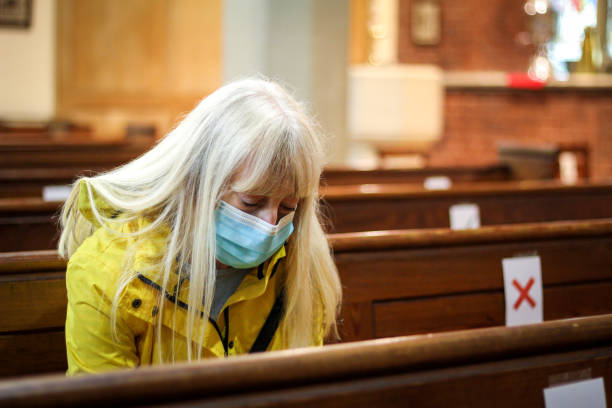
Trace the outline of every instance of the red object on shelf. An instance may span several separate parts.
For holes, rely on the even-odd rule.
[[[518,73],[507,73],[507,86],[511,88],[527,89],[531,89],[536,90],[543,89],[546,83],[545,81],[537,80],[532,78],[526,73],[516,72]]]

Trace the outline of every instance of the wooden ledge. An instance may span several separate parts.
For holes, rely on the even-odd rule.
[[[469,195],[474,197],[492,195],[509,195],[518,196],[556,192],[583,192],[587,193],[608,192],[612,189],[612,181],[592,182],[580,183],[569,185],[552,180],[543,180],[539,181],[518,181],[455,183],[449,190],[427,190],[419,183],[385,184],[333,185],[321,187],[321,200],[332,203],[336,201],[349,200],[368,200],[390,198],[454,197]],[[62,204],[61,202],[47,202],[38,197],[25,197],[23,198],[0,198],[0,211],[23,211],[24,207],[35,210],[54,209]]]
[[[323,200],[331,203],[343,200],[367,200],[393,198],[453,197],[469,195],[475,197],[489,195],[504,195],[521,196],[557,192],[586,192],[590,193],[603,192],[612,190],[612,182],[607,181],[599,182],[579,183],[570,185],[551,180],[535,181],[486,182],[455,184],[448,190],[427,190],[420,184],[415,183],[409,184],[373,184],[351,185],[334,185],[321,188],[321,195]]]
[[[106,406],[121,400],[121,404],[175,401],[231,395],[261,390],[370,377],[381,375],[416,372],[420,370],[558,353],[598,347],[606,355],[612,354],[612,314],[546,322],[540,324],[514,327],[500,327],[393,338],[333,345],[320,348],[310,348],[233,357],[229,360],[217,359],[188,364],[150,367],[93,375],[68,378],[61,374],[3,381],[0,385],[0,406]]]
[[[7,181],[21,182],[35,180],[48,180],[51,178],[65,178],[76,179],[80,175],[92,175],[106,170],[102,167],[94,167],[83,170],[81,167],[69,167],[49,169],[50,168],[18,168],[0,169],[0,180]]]
[[[447,91],[460,90],[486,90],[540,92],[550,90],[596,91],[609,91],[612,87],[612,75],[603,73],[575,73],[570,75],[567,81],[553,80],[548,81],[541,89],[535,89],[513,88],[508,85],[508,72],[500,71],[470,71],[452,70],[444,72],[444,86]]]
[[[601,219],[599,220],[569,221],[562,221],[539,223],[511,224],[492,226],[484,226],[478,229],[464,230],[453,230],[446,228],[415,229],[405,230],[372,231],[328,234],[328,240],[335,253],[377,249],[381,250],[433,246],[446,246],[472,244],[483,244],[510,241],[528,241],[544,239],[552,239],[572,237],[588,237],[612,234],[612,219]]]
[[[38,251],[8,252],[4,253],[0,253],[0,274],[4,274],[25,271],[32,272],[66,270],[66,261],[60,258],[56,250],[40,250]]]
[[[357,179],[365,177],[376,178],[392,176],[398,177],[413,178],[417,176],[420,178],[424,178],[432,176],[446,176],[452,179],[456,177],[478,178],[492,175],[496,175],[505,180],[509,180],[511,176],[511,168],[508,164],[495,163],[479,166],[435,167],[411,168],[385,168],[363,169],[353,167],[337,165],[338,166],[327,166],[324,170],[321,177],[322,185],[325,186],[329,181],[329,185],[345,185],[348,183],[336,184],[337,179],[342,179],[348,176],[352,179]]]
[[[328,234],[328,240],[335,253],[371,250],[391,250],[395,249],[494,243],[510,241],[529,241],[545,239],[555,239],[577,237],[594,237],[612,234],[612,219],[599,219],[595,220],[563,221],[537,223],[484,226],[478,229],[466,230],[453,230],[446,228],[436,228],[401,230],[374,231]],[[34,272],[38,271],[61,270],[66,269],[66,261],[60,258],[56,250],[15,252],[0,253],[0,273],[12,273],[26,270]]]
[[[64,202],[62,201],[46,201],[38,197],[25,197],[21,198],[0,198],[0,212],[7,213],[13,212],[36,211],[52,211],[60,209]]]

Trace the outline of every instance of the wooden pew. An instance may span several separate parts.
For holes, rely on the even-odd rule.
[[[19,156],[3,163],[0,167],[0,197],[40,197],[44,187],[51,185],[67,185],[80,175],[88,175],[107,170],[134,158],[152,145],[143,145],[138,149],[126,152],[129,146],[116,143],[89,143],[93,146],[83,145],[78,146],[82,150],[68,154],[61,151],[38,152],[31,147],[26,150],[26,144],[20,148],[25,151],[21,152],[11,145],[11,154],[19,153]],[[454,182],[465,183],[487,181],[506,181],[511,179],[510,168],[504,165],[492,165],[481,167],[435,168],[408,170],[370,170],[366,171],[338,168],[326,169],[322,177],[322,185],[335,185],[415,183],[422,184],[427,177],[444,175]],[[2,144],[0,140],[0,161],[9,157],[3,157]],[[100,151],[100,155],[93,157],[90,150]],[[104,152],[118,149],[118,154],[109,154]],[[43,162],[31,161],[29,155],[35,155],[35,159]]]
[[[64,334],[64,328],[66,312],[65,262],[59,258],[55,250],[0,254],[0,332],[0,377],[59,371],[64,371],[67,367]]]
[[[459,187],[446,191],[428,191],[423,188],[405,185],[353,186],[333,186],[323,190],[324,211],[328,214],[330,232],[343,232],[419,228],[443,228],[449,226],[449,207],[457,203],[470,202],[479,205],[482,225],[491,225],[563,220],[605,218],[612,217],[612,183],[601,182],[568,186],[557,183],[535,182],[482,183]],[[12,236],[11,240],[0,240],[0,252],[55,248],[58,235],[56,217],[62,203],[49,203],[35,197],[22,200],[0,198],[0,236]]]
[[[59,235],[59,218],[62,202],[46,202],[39,198],[27,198],[0,198],[0,252],[7,252],[27,250],[48,249],[56,248]]]
[[[329,167],[324,170],[321,179],[322,186],[373,184],[392,184],[413,183],[422,184],[427,178],[442,176],[449,178],[454,183],[462,183],[504,181],[512,180],[512,172],[510,166],[503,164],[493,164],[488,166],[442,167],[429,167],[414,169],[385,169],[363,170],[341,167]]]
[[[502,259],[521,254],[538,254],[541,258],[545,320],[582,316],[612,312],[612,219],[556,222],[485,227],[477,230],[460,230],[434,229],[333,234],[329,236],[344,289],[344,300],[342,312],[344,340],[353,340],[501,325],[505,323]]]
[[[608,406],[612,403],[612,314],[592,317],[554,321],[533,325],[506,328],[502,327],[428,335],[392,338],[291,351],[275,352],[182,364],[143,368],[69,378],[57,375],[10,380],[0,383],[0,406],[14,407],[99,406],[254,407],[370,407],[374,406],[397,407],[413,406],[424,407],[468,406],[473,407],[544,407],[543,389],[563,381],[603,377]]]
[[[342,312],[342,332],[344,342],[380,337],[504,325],[504,305],[501,260],[518,253],[537,251],[542,261],[544,292],[544,320],[608,313],[612,311],[612,220],[596,220],[493,227],[464,231],[436,230],[376,232],[353,234],[336,234],[329,237],[341,276],[345,299]],[[0,377],[66,369],[65,348],[63,342],[66,300],[64,277],[65,265],[53,251],[0,254],[0,316],[13,316],[0,326],[0,354],[7,357],[0,366]],[[42,351],[48,360],[42,368],[38,354],[39,344],[43,344]],[[27,353],[27,348],[33,348],[37,353]],[[12,294],[18,294],[19,301],[14,301]],[[19,361],[8,356],[21,355]]]
[[[116,167],[134,159],[153,146],[155,137],[135,137],[117,141],[96,140],[89,137],[69,137],[61,139],[45,138],[29,138],[23,137],[0,137],[0,197],[41,197],[44,186],[51,185],[66,185],[71,183],[80,175],[89,175]]]
[[[426,190],[419,186],[405,184],[387,185],[330,186],[321,190],[331,228],[330,232],[346,232],[416,228],[436,228],[449,227],[449,208],[453,205],[467,202],[477,204],[480,211],[481,225],[490,225],[580,219],[607,218],[612,216],[612,182],[584,183],[573,185],[564,185],[554,181],[522,181],[524,182],[479,183],[454,187],[448,190]]]

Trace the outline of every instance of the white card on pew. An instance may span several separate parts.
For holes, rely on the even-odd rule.
[[[547,388],[543,389],[546,408],[569,408],[573,407],[588,408],[606,408],[606,401],[604,383],[603,378],[595,378],[597,379],[586,380]]]
[[[446,176],[429,176],[424,181],[424,188],[428,190],[448,190],[452,186],[452,182],[450,178]]]
[[[540,256],[531,256],[507,258],[502,260],[506,313],[506,326],[513,326],[527,324],[538,323],[543,321],[543,301]]]
[[[43,201],[65,201],[68,197],[72,189],[71,185],[50,185],[45,187],[44,185],[42,194],[43,196]]]
[[[465,203],[463,204],[458,204],[454,205],[449,208],[450,226],[452,230],[475,229],[480,228],[480,214],[478,205],[474,204]]]

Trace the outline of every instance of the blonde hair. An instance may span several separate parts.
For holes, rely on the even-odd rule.
[[[224,193],[230,189],[264,195],[273,194],[277,188],[288,188],[300,199],[294,219],[294,231],[287,244],[284,316],[280,327],[291,348],[311,345],[316,336],[333,332],[337,337],[336,318],[341,299],[341,288],[336,268],[320,221],[318,187],[324,159],[321,132],[302,107],[279,84],[260,78],[241,80],[225,85],[204,99],[150,151],[121,167],[94,177],[77,180],[72,193],[64,205],[61,218],[62,232],[59,244],[59,254],[68,259],[96,228],[78,210],[79,184],[87,189],[94,217],[101,226],[120,234],[113,225],[146,215],[152,221],[146,228],[130,233],[130,237],[145,239],[148,232],[164,226],[168,227],[165,252],[159,263],[164,291],[171,292],[167,286],[170,275],[177,267],[180,272],[184,263],[190,263],[189,306],[186,327],[188,360],[201,358],[201,346],[194,354],[191,339],[198,333],[197,343],[202,346],[207,319],[199,319],[199,311],[203,304],[205,314],[209,316],[213,297],[216,271],[214,210]],[[111,323],[114,327],[119,299],[123,290],[136,275],[127,264],[113,302]],[[113,208],[126,214],[119,220],[107,215],[95,205],[93,191]],[[242,166],[248,166],[248,176],[231,185],[232,177]],[[160,299],[156,337],[161,341],[161,318],[164,302]]]

